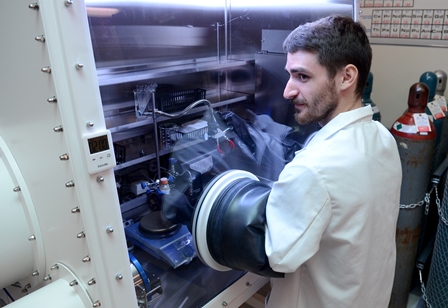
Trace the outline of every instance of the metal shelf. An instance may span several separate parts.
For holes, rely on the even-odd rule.
[[[153,119],[151,115],[148,115],[148,117],[143,119],[137,119],[134,112],[129,112],[131,113],[114,116],[104,118],[106,121],[106,127],[110,130],[112,134],[122,132],[128,130],[153,124]],[[219,96],[209,99],[212,104],[213,108],[217,108],[225,105],[229,105],[244,101],[248,99],[254,95],[234,92],[228,91],[221,91]],[[206,106],[197,106],[188,112],[187,115],[199,113],[206,111],[209,108]],[[161,116],[157,117],[157,123],[165,121],[170,119],[166,117]],[[133,101],[128,103],[133,106],[134,102]]]
[[[136,82],[142,80],[146,80],[183,74],[203,72],[212,70],[239,67],[254,62],[254,60],[233,60],[221,61],[206,59],[194,59],[186,62],[177,62],[167,63],[162,67],[152,66],[151,64],[143,65],[130,65],[113,66],[113,64],[104,68],[97,68],[97,74],[99,86],[104,86],[130,82]]]
[[[103,63],[97,69],[97,74],[99,86],[106,86],[171,76],[240,67],[254,64],[254,59],[234,60],[223,60],[219,61],[215,58],[203,58],[161,62],[148,63],[126,61]],[[150,132],[158,123],[173,120],[169,117],[149,114],[146,118],[137,119],[134,112],[134,101],[123,101],[103,105],[107,129],[112,133],[114,142],[118,142]],[[158,156],[169,154],[173,149],[159,150],[157,145],[141,144],[137,145],[127,145],[127,153],[131,153],[126,161],[116,166],[113,170],[117,171],[158,158]],[[212,108],[217,108],[253,99],[254,94],[243,93],[225,90],[211,89],[207,94],[206,99],[212,103]],[[200,105],[188,111],[184,116],[199,115],[209,109],[208,105]],[[191,142],[184,143],[181,147],[177,146],[175,150],[195,145],[205,140],[196,140]],[[138,157],[141,150],[143,156]]]
[[[153,125],[153,120],[151,116],[143,120],[137,120],[134,113],[124,116],[119,116],[112,119],[106,119],[106,124],[109,130],[114,134],[129,131],[130,129],[143,128],[144,126]],[[212,104],[213,108],[217,108],[222,106],[229,105],[244,101],[249,99],[251,95],[232,92],[226,92],[226,100],[220,101]],[[116,171],[130,167],[137,164],[151,160],[156,158],[156,153],[152,153],[138,158],[127,161],[118,165],[113,169]],[[176,146],[176,150],[178,150],[192,146],[199,143],[204,142],[204,140],[196,140],[191,142],[185,143],[180,146]],[[187,113],[189,115],[203,112],[207,110],[208,106],[199,106],[194,108]],[[158,155],[164,155],[170,153],[172,149],[160,150]],[[168,117],[157,117],[157,123],[170,120]],[[131,136],[127,136],[124,138],[128,138]]]
[[[133,160],[127,161],[118,165],[114,168],[114,171],[116,171],[124,169],[140,163],[142,163],[156,158],[156,154],[155,153],[151,153],[151,154],[143,156]],[[176,145],[173,149],[179,150],[193,146],[200,143],[205,142],[205,140],[199,139],[190,142],[186,142],[181,145]],[[169,153],[173,150],[171,149],[168,149],[164,150],[160,150],[159,155],[164,155]]]

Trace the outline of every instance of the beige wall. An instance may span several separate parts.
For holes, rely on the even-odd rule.
[[[443,70],[448,74],[448,48],[426,47],[403,46],[383,45],[372,45],[373,55],[372,72],[374,76],[373,88],[371,97],[374,103],[378,106],[382,116],[381,122],[388,128],[402,115],[407,108],[407,103],[410,86],[419,81],[421,74],[427,71]],[[445,91],[445,96],[448,96],[448,91]]]

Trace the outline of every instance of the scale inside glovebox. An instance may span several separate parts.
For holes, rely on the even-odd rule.
[[[155,257],[166,262],[174,268],[176,268],[184,264],[188,264],[197,255],[195,250],[192,236],[188,229],[185,225],[167,225],[163,223],[163,216],[160,211],[156,211],[149,214],[151,216],[144,216],[137,222],[125,227],[125,233],[128,239],[134,244]]]

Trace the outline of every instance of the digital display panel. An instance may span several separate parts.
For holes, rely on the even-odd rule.
[[[104,135],[100,136],[88,139],[89,148],[90,154],[94,154],[100,152],[105,151],[110,149],[107,135]]]

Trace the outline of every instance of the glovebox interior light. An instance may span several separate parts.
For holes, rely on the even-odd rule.
[[[269,0],[223,0],[219,1],[199,0],[193,0],[189,1],[181,0],[134,0],[130,1],[120,0],[85,0],[85,3],[89,5],[124,5],[128,6],[134,4],[152,4],[171,5],[193,7],[222,7],[224,6],[252,8],[251,7],[257,8],[262,7],[278,7],[296,5],[305,5],[328,4],[336,2],[334,1],[330,0],[279,0],[275,1]],[[341,3],[344,1],[335,1]]]

